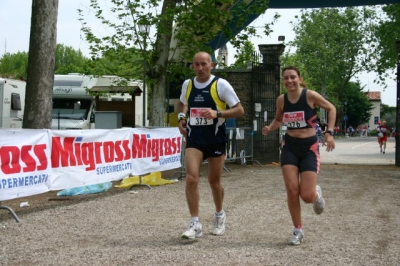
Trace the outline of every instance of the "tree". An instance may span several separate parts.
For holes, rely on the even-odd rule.
[[[82,73],[87,73],[93,70],[91,68],[96,64],[91,64],[90,60],[82,55],[81,51],[75,50],[69,46],[65,46],[62,44],[57,44],[56,49],[55,74]],[[14,54],[7,53],[3,55],[0,59],[0,76],[5,77],[17,79],[16,78],[27,80],[28,57],[28,53],[24,51],[22,52],[18,52]]]
[[[147,1],[114,0],[110,1],[113,6],[110,10],[118,20],[107,18],[97,0],[91,0],[91,7],[98,19],[107,27],[108,35],[104,37],[96,37],[85,21],[82,10],[79,11],[82,24],[82,29],[90,46],[92,59],[97,60],[110,51],[125,55],[120,58],[120,63],[129,65],[133,71],[137,66],[143,66],[137,70],[140,76],[145,76],[146,84],[150,84],[149,96],[150,100],[149,118],[151,126],[162,126],[164,122],[166,87],[166,77],[168,72],[179,71],[179,73],[172,73],[171,77],[187,76],[187,63],[191,61],[195,53],[202,50],[214,53],[207,43],[221,32],[226,38],[231,39],[237,34],[231,30],[238,25],[245,26],[247,15],[260,14],[266,10],[269,0],[257,1],[257,5],[249,4],[245,1],[211,0],[188,0],[184,1],[164,0],[160,8],[160,1],[153,0]],[[151,39],[149,33],[139,31],[138,25],[153,25],[155,29],[155,37]],[[248,39],[247,33],[251,34],[255,32],[254,27],[248,27],[238,36],[241,41]],[[129,58],[132,53],[139,54],[143,61],[133,60],[129,62],[124,59]],[[144,40],[152,41],[149,45]]]
[[[382,6],[383,15],[379,18],[380,20],[375,28],[375,33],[376,38],[373,55],[376,60],[376,63],[372,69],[376,71],[379,75],[379,80],[375,80],[376,83],[384,85],[385,78],[387,78],[387,70],[393,70],[395,69],[398,51],[398,49],[396,45],[396,41],[400,40],[400,4],[393,4],[389,5]]]
[[[52,98],[54,78],[56,43],[57,13],[58,9],[58,0],[34,0],[32,3],[32,12],[30,38],[28,64],[26,93],[25,106],[23,124],[23,128],[43,129],[47,128],[51,128],[52,112]]]
[[[294,30],[296,34],[296,38],[291,44],[297,47],[298,58],[307,70],[310,77],[310,81],[315,89],[325,96],[329,95],[329,99],[334,103],[340,102],[343,99],[344,89],[351,79],[361,72],[365,70],[370,62],[370,51],[366,44],[371,37],[372,33],[370,29],[374,10],[370,8],[332,8],[314,9],[310,11],[303,11],[298,23],[294,25]]]
[[[81,51],[73,49],[71,46],[66,46],[62,44],[57,44],[56,48],[55,65],[55,74],[81,73],[85,73],[88,63],[89,59],[84,56]]]
[[[253,56],[255,52],[255,48],[253,44],[253,43],[248,40],[246,40],[243,45],[240,49],[238,54],[236,55],[235,56],[236,60],[232,67],[236,69],[246,69],[249,63],[251,63]]]
[[[396,127],[396,107],[392,107],[385,104],[382,104],[381,106],[381,110],[380,115],[382,122],[383,120],[387,121],[387,126],[391,128],[392,127]]]
[[[361,87],[359,82],[349,82],[345,88],[343,98],[346,103],[347,101],[347,108],[346,106],[348,119],[347,126],[352,125],[355,129],[359,125],[368,122],[371,116],[371,111],[373,107],[372,103],[368,100],[367,96],[363,91],[362,87]],[[343,106],[344,101],[341,105]]]
[[[26,80],[27,76],[28,53],[24,52],[16,52],[18,53],[12,54],[8,53],[4,54],[0,60],[0,76],[6,78],[21,79]]]

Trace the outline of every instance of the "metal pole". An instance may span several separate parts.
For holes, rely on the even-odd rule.
[[[142,121],[142,127],[146,127],[146,80],[145,82],[146,76],[146,70],[147,68],[146,61],[147,43],[147,33],[148,35],[150,29],[150,25],[144,24],[138,24],[139,31],[142,35],[143,39],[143,78],[142,101],[143,106],[142,109],[142,116],[143,114]]]
[[[142,121],[143,119],[142,123],[142,126],[145,127],[146,123],[146,90],[145,77],[145,73],[144,71],[143,78],[143,88],[142,93],[143,107],[142,114],[143,112],[142,116],[143,114]],[[145,65],[144,63],[143,65]]]
[[[396,130],[397,134],[399,134],[400,126],[400,40],[396,40],[397,54],[397,94],[396,115]],[[396,136],[395,140],[396,144],[395,149],[395,164],[396,166],[400,166],[400,136]]]
[[[345,134],[344,134],[346,137],[347,129],[347,102],[345,102]]]

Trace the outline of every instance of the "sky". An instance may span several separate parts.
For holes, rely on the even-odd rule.
[[[0,58],[5,52],[14,53],[21,51],[28,51],[29,47],[30,26],[31,12],[31,1],[25,0],[0,0]],[[88,11],[90,0],[59,0],[59,10],[57,26],[57,42],[75,49],[80,49],[84,55],[89,56],[89,47],[80,30],[81,24],[78,20],[78,9],[83,9],[88,23],[95,33],[104,33],[104,29],[100,22],[92,17]],[[253,38],[252,41],[257,50],[259,44],[277,44],[279,35],[285,35],[285,43],[293,40],[295,36],[290,22],[295,20],[295,15],[300,15],[300,9],[269,9],[262,15],[257,18],[251,25],[261,28],[266,22],[270,22],[273,16],[277,11],[281,16],[273,27],[272,35],[261,38]],[[396,106],[396,89],[395,74],[390,74],[392,78],[387,80],[387,88],[383,90],[383,87],[373,83],[373,81],[376,77],[376,73],[362,73],[359,78],[366,91],[380,91],[381,95],[382,103],[391,106]],[[235,50],[228,43],[228,64],[233,63]]]

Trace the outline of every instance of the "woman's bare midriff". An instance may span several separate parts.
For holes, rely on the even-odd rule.
[[[287,132],[286,132],[289,136],[297,138],[306,138],[311,137],[316,135],[316,132],[314,128],[308,128],[304,129],[297,129],[287,130]]]

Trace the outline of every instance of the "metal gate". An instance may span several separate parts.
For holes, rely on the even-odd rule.
[[[266,56],[266,54],[255,53],[253,57],[251,77],[252,99],[251,99],[254,104],[252,105],[253,135],[253,154],[255,159],[263,163],[280,162],[280,130],[273,131],[267,136],[262,136],[262,127],[270,124],[275,117],[276,109],[276,99],[281,94],[280,83],[280,62],[279,57],[281,53],[276,55]]]

